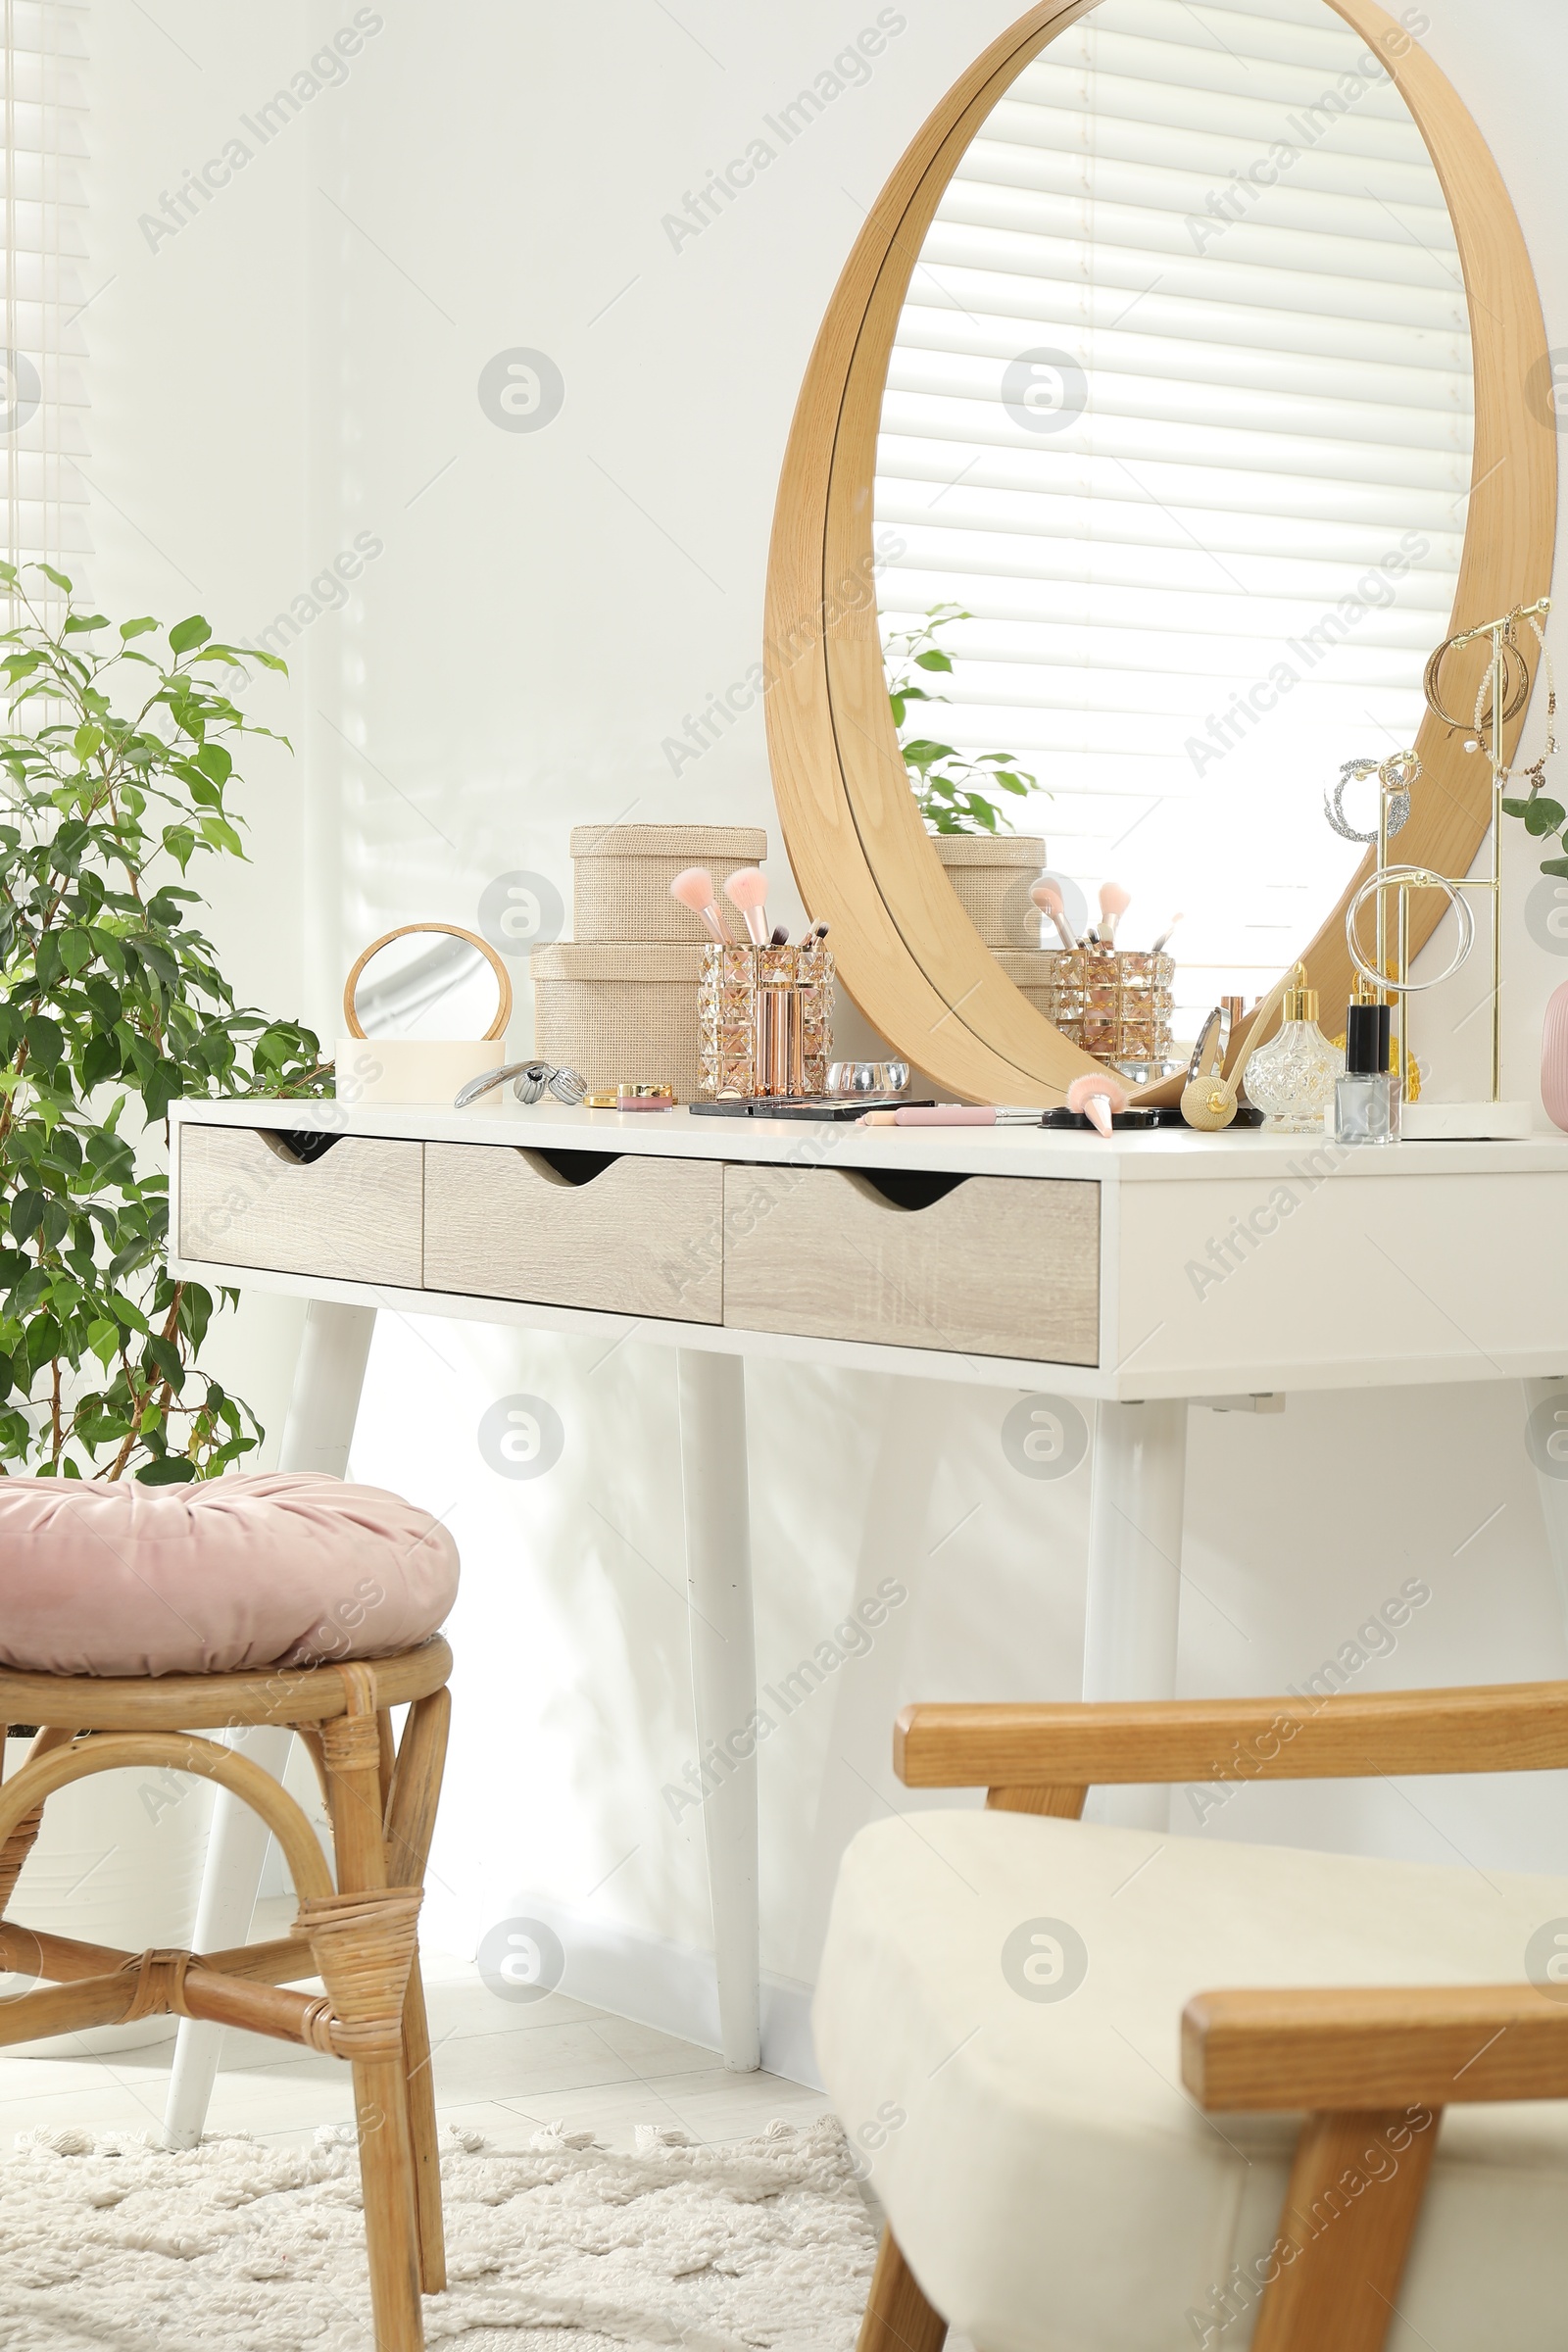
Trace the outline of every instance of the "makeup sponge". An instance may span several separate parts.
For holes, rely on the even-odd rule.
[[[1087,1072],[1072,1080],[1067,1091],[1066,1105],[1069,1110],[1086,1115],[1101,1134],[1108,1140],[1112,1133],[1112,1115],[1127,1109],[1130,1100],[1127,1090],[1114,1076],[1104,1072]]]

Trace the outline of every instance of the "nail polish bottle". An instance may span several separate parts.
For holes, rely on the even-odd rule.
[[[1401,1081],[1388,1068],[1391,1040],[1391,1008],[1386,1005],[1353,1004],[1347,1008],[1346,1071],[1337,1079],[1335,1094],[1335,1132],[1337,1140],[1348,1145],[1381,1145],[1398,1142],[1400,1130]]]

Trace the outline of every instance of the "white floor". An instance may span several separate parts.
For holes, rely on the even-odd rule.
[[[754,2135],[776,2118],[801,2125],[829,2110],[823,2095],[769,2074],[728,2074],[715,2053],[556,1993],[524,2005],[491,1994],[468,1962],[426,1952],[424,1964],[439,2121],[481,2132],[499,2147],[521,2147],[541,2126],[563,2119],[569,2129],[592,2131],[607,2144],[629,2148],[637,2123],[676,2126],[704,2144]],[[94,2057],[66,2035],[25,2056],[0,2055],[0,2147],[22,2130],[77,2128],[154,2131],[161,2126],[172,2041]],[[343,2063],[282,2042],[227,2032],[209,2118],[211,2132],[244,2132],[278,2144],[306,2143],[320,2124],[353,2122],[350,2071]],[[260,1906],[255,1939],[284,1932],[295,1907],[289,1902]]]

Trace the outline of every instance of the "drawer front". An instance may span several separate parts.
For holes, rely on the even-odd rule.
[[[421,1282],[422,1144],[340,1135],[320,1158],[302,1164],[268,1131],[214,1125],[180,1125],[179,1251],[183,1258],[417,1289]]]
[[[1091,1181],[970,1177],[927,1205],[900,1205],[858,1171],[730,1166],[725,1173],[725,1323],[738,1328],[1086,1365],[1099,1361],[1099,1185]],[[897,1182],[906,1200],[918,1199],[923,1188],[902,1172]]]
[[[717,1323],[722,1320],[722,1173],[718,1163],[584,1152],[546,1155],[507,1146],[430,1144],[426,1146],[423,1283],[426,1289],[680,1321]]]

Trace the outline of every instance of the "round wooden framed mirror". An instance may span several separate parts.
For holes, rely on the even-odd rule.
[[[355,1040],[502,1040],[510,1020],[514,1002],[510,972],[487,941],[461,926],[433,920],[406,924],[371,941],[355,961],[344,984],[343,1008],[347,1034]]]
[[[1216,841],[1240,845],[1213,898],[1245,886],[1250,848],[1261,869],[1252,878],[1258,891],[1289,880],[1298,900],[1248,966],[1262,997],[1253,1018],[1236,1025],[1230,1066],[1248,1052],[1278,999],[1273,974],[1301,955],[1326,1006],[1345,1003],[1350,970],[1343,913],[1371,863],[1329,834],[1320,813],[1343,760],[1414,743],[1424,769],[1397,855],[1448,874],[1466,873],[1483,839],[1490,814],[1490,780],[1483,760],[1465,757],[1462,735],[1425,714],[1419,687],[1423,658],[1445,636],[1533,601],[1549,591],[1556,513],[1556,422],[1539,389],[1550,371],[1541,308],[1521,229],[1489,148],[1460,99],[1405,24],[1369,0],[1228,0],[1223,8],[1181,9],[1180,0],[1041,0],[980,57],[922,126],[868,216],[829,306],[802,388],[778,494],[766,608],[770,690],[765,698],[774,787],[792,864],[805,900],[832,927],[840,977],[873,1024],[913,1063],[961,1097],[1053,1104],[1090,1064],[1021,993],[962,908],[916,805],[890,704],[884,626],[906,626],[968,569],[992,592],[968,645],[967,710],[939,731],[1020,749],[1002,724],[1027,729],[1043,709],[1036,759],[1026,739],[1017,764],[1033,767],[1048,798],[1042,827],[1060,865],[1060,835],[1124,753],[1118,785],[1132,806],[1181,800],[1176,813],[1152,817],[1148,868],[1162,875],[1160,903],[1140,902],[1152,929],[1184,905],[1184,880],[1167,870],[1183,846],[1200,858]],[[1246,735],[1235,698],[1188,694],[1181,676],[1184,659],[1200,670],[1211,622],[1181,628],[1195,586],[1179,576],[1185,502],[1169,474],[1121,487],[1121,508],[1158,508],[1174,584],[1162,605],[1159,566],[1121,578],[1126,646],[1182,634],[1197,653],[1169,658],[1117,652],[1102,637],[1080,666],[1100,673],[1097,712],[1116,702],[1103,675],[1119,667],[1143,733],[1097,741],[1088,723],[1064,750],[1054,685],[1014,689],[1011,706],[986,686],[986,665],[1054,662],[1087,613],[1072,603],[1073,567],[1058,557],[1040,572],[1064,592],[1011,608],[994,593],[1008,565],[963,546],[965,499],[981,538],[1071,529],[1072,499],[1040,467],[1072,446],[1102,477],[1134,455],[1116,427],[1140,411],[1123,307],[1148,295],[1139,326],[1192,350],[1209,333],[1201,312],[1252,298],[1275,318],[1200,422],[1243,445],[1250,433],[1279,436],[1279,352],[1292,349],[1273,270],[1310,273],[1312,221],[1302,214],[1311,191],[1355,270],[1354,239],[1379,237],[1411,262],[1368,265],[1366,298],[1314,296],[1320,315],[1337,303],[1380,335],[1402,324],[1387,289],[1401,278],[1453,289],[1446,298],[1455,345],[1466,320],[1472,384],[1460,427],[1453,357],[1421,375],[1423,339],[1442,321],[1442,305],[1408,313],[1408,347],[1329,336],[1310,346],[1311,369],[1285,385],[1298,438],[1334,443],[1340,454],[1322,468],[1340,508],[1297,481],[1286,549],[1301,582],[1299,632],[1346,593],[1374,620],[1340,664],[1346,692],[1314,701],[1320,679],[1275,729],[1298,834],[1250,832],[1245,776],[1251,749],[1229,761]],[[1062,180],[1051,178],[1049,150],[1082,134],[1084,106],[1026,79],[1039,61],[1039,79],[1061,75],[1051,47],[1079,27],[1108,45],[1104,86],[1127,86],[1138,45],[1158,39],[1161,9],[1212,35],[1160,99],[1172,138],[1178,129],[1212,133],[1214,164],[1195,176],[1191,151],[1165,153],[1125,106],[1096,121],[1088,145],[1099,172],[1083,208],[1088,219],[1109,189],[1106,250],[1114,266],[1099,269],[1087,229],[1075,256],[1060,226]],[[1037,140],[1044,172],[985,189],[958,225],[1016,237],[1019,297],[1000,307],[969,297],[961,253],[946,277],[931,261],[931,233],[976,143]],[[1409,483],[1419,525],[1445,496],[1443,466],[1412,466],[1410,451],[1420,443],[1444,458],[1454,491],[1447,529],[1418,528],[1433,555],[1414,591],[1406,578],[1396,594],[1404,600],[1399,630],[1383,629],[1381,589],[1355,591],[1356,570],[1383,571],[1356,529],[1355,481],[1369,491],[1361,517],[1374,535],[1389,533],[1390,495]],[[1217,476],[1231,465],[1230,512],[1251,529],[1218,533],[1214,547],[1233,627],[1256,635],[1273,553],[1228,454],[1173,445],[1172,468],[1199,459]],[[1324,161],[1339,152],[1313,122],[1310,74],[1295,96],[1296,56],[1329,55],[1312,30],[1320,20],[1365,68],[1328,77],[1342,101],[1326,115],[1356,115],[1355,88],[1379,93],[1359,114],[1361,153],[1374,161],[1355,172],[1352,154],[1337,178]],[[878,500],[902,477],[927,479],[933,495],[918,508],[921,534],[913,583],[893,564],[878,575]],[[1130,273],[1128,220],[1165,203],[1187,236],[1162,288]],[[979,398],[1025,455],[1012,469],[1015,511],[1005,510],[1007,472],[964,471],[969,452],[989,439]],[[1282,61],[1267,106],[1238,80],[1235,36],[1256,19],[1265,59]],[[1195,773],[1185,797],[1127,760],[1162,757],[1161,727]],[[917,273],[962,316],[949,334],[922,334]],[[1405,200],[1412,169],[1436,173],[1434,202],[1446,212],[1444,237],[1422,236],[1420,221],[1443,219]],[[1268,108],[1297,120],[1286,140],[1312,168],[1272,167]],[[909,448],[890,463],[888,436],[952,445],[953,482]],[[1377,368],[1409,390],[1388,397],[1385,422],[1347,426],[1344,416],[1378,399]],[[947,573],[931,559],[934,499],[954,491]],[[1112,186],[1118,169],[1192,183],[1151,199],[1148,185]],[[1210,984],[1235,943],[1195,951]],[[1276,238],[1299,247],[1257,256],[1251,242],[1271,220]],[[1030,220],[1029,189],[1056,198],[1056,219]],[[1156,235],[1135,256],[1139,271],[1157,276],[1161,250]],[[1355,668],[1364,649],[1382,641],[1383,668],[1375,678]],[[1077,319],[1059,306],[1075,273],[1085,290]],[[1080,401],[1076,446],[1054,420]],[[1264,407],[1255,420],[1239,408],[1250,383]],[[1188,748],[1213,742],[1228,756],[1212,764]],[[1117,531],[1091,524],[1083,536],[1109,548]],[[1325,518],[1348,525],[1333,545],[1320,538]],[[890,414],[890,401],[920,411],[917,425]],[[1459,682],[1454,710],[1467,710],[1475,679]],[[1037,827],[1037,806],[1020,802],[1020,826]],[[1417,920],[1435,924],[1442,907],[1433,895]],[[1188,371],[1192,383],[1218,382],[1213,367]],[[1397,107],[1403,124],[1364,131]],[[1104,488],[1102,478],[1069,484],[1075,496]],[[1019,131],[1031,103],[1046,128]],[[1080,607],[1093,601],[1094,570],[1081,585]],[[1282,594],[1279,628],[1289,623],[1290,594]],[[1332,371],[1337,361],[1347,381],[1341,395]]]

